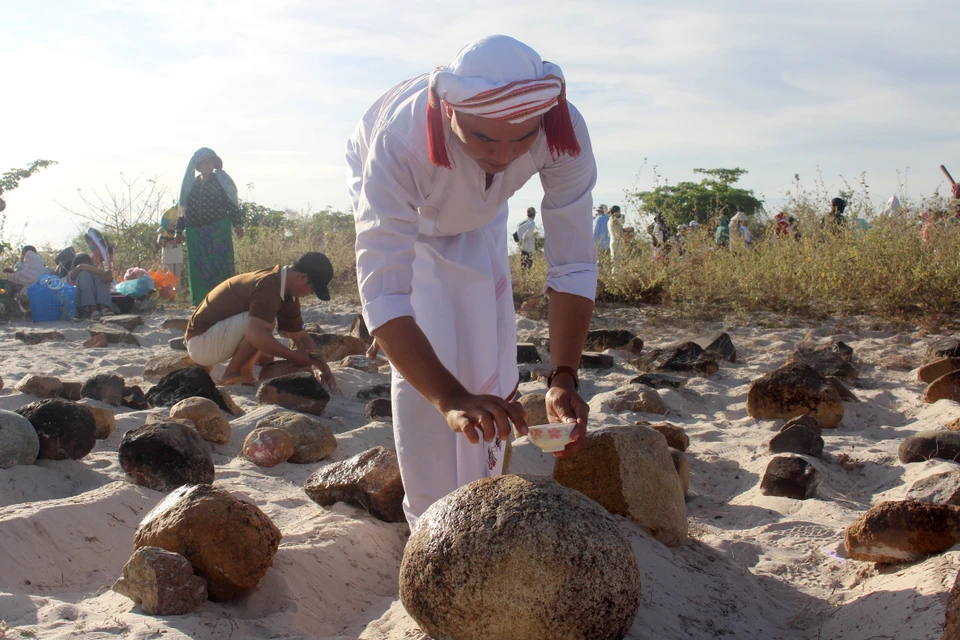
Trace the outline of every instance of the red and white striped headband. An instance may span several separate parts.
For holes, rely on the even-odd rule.
[[[564,79],[559,66],[544,61],[543,66],[544,75],[539,78],[512,81],[499,86],[485,79],[473,77],[462,78],[441,66],[431,74],[430,83],[432,98],[447,103],[453,110],[482,117],[502,120],[512,123],[519,123],[536,116],[544,114],[555,106],[564,92]]]

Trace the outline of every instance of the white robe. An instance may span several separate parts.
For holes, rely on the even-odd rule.
[[[584,120],[571,105],[570,112],[582,151],[579,157],[552,158],[542,131],[530,151],[495,177],[489,189],[485,188],[486,174],[463,150],[445,121],[446,139],[453,170],[436,167],[429,160],[426,129],[427,75],[397,86],[372,105],[347,144],[348,185],[353,201],[356,225],[357,275],[365,322],[371,332],[396,317],[413,316],[442,363],[470,392],[512,399],[518,383],[515,316],[507,248],[507,199],[538,172],[545,192],[541,212],[546,236],[547,288],[593,299],[597,288],[596,249],[592,234],[592,189],[596,181],[596,166]],[[395,440],[406,495],[404,509],[411,528],[429,505],[462,485],[501,473],[504,443],[471,445],[464,435],[452,432],[441,414],[394,369],[392,383],[393,417]]]

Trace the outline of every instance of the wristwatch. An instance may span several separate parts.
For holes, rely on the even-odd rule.
[[[558,374],[564,373],[568,374],[573,378],[576,391],[579,391],[579,380],[576,369],[570,366],[560,365],[562,366],[553,367],[550,372],[547,379],[547,386],[550,390],[554,377]]]

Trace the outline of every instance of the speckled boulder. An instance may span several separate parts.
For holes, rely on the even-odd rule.
[[[529,426],[549,424],[545,401],[545,394],[539,393],[529,393],[522,396],[519,401],[527,413],[526,421]]]
[[[109,404],[113,406],[120,406],[123,398],[125,383],[123,378],[117,375],[111,374],[98,374],[85,381],[81,389],[81,396]]]
[[[244,441],[242,448],[243,457],[260,467],[269,468],[288,460],[294,454],[294,443],[290,435],[281,429],[273,428],[257,428],[250,432]]]
[[[322,414],[330,399],[329,393],[321,385],[311,370],[310,371],[283,375],[268,380],[259,387],[256,396],[259,405],[272,404],[297,411],[318,415]]]
[[[748,415],[760,419],[789,419],[797,416],[809,414],[816,418],[821,428],[834,428],[841,422],[844,414],[844,406],[835,389],[822,375],[808,365],[798,362],[791,362],[754,380],[750,385],[746,406]]]
[[[372,420],[378,420],[383,419],[392,420],[392,400],[385,398],[377,398],[372,400],[366,405],[364,414],[367,419]]]
[[[404,492],[396,454],[381,447],[374,447],[352,458],[320,468],[307,479],[304,486],[305,492],[313,501],[322,506],[329,506],[337,502],[343,502],[366,510],[373,516],[386,522],[404,522],[405,518],[402,507]]]
[[[17,409],[16,413],[28,419],[36,431],[40,441],[40,448],[38,458],[58,460],[65,459],[80,460],[92,451],[95,445],[96,423],[93,415],[89,408],[75,402],[54,398],[34,402]]]
[[[235,497],[226,491],[205,484],[194,486],[185,486],[172,493],[149,513],[140,524],[134,536],[134,548],[154,546],[181,554],[189,560],[196,574],[206,579],[210,601],[229,600],[255,587],[267,572],[272,563],[281,539],[281,532],[257,506]]]
[[[168,551],[156,547],[146,546],[137,549],[124,566],[121,578],[113,585],[112,590],[129,598],[141,606],[143,612],[149,615],[181,615],[193,611],[196,606],[207,599],[206,579],[196,575],[190,562],[181,554]]]
[[[196,430],[177,422],[169,421],[149,424],[126,432],[119,446],[119,462],[130,482],[161,492],[168,492],[185,484],[191,485],[212,483],[214,478],[214,466],[209,448]]]
[[[28,374],[14,385],[14,389],[22,393],[33,396],[40,399],[47,399],[60,396],[62,392],[63,388],[62,382],[57,378],[32,374]]]
[[[214,402],[206,398],[192,397],[180,401],[171,408],[169,414],[171,418],[188,420],[193,423],[204,440],[218,444],[224,444],[229,442],[232,432],[230,424],[221,411],[220,407]]]
[[[706,353],[702,347],[693,342],[687,342],[671,347],[652,350],[645,356],[630,363],[643,372],[684,372],[695,373],[708,378],[716,374],[719,370],[719,366],[714,357]]]
[[[665,414],[667,410],[665,404],[656,389],[641,388],[634,386],[628,386],[616,390],[607,400],[609,410],[616,413],[633,412],[660,414]]]
[[[288,461],[298,464],[309,464],[323,460],[330,456],[337,448],[337,442],[332,430],[320,421],[305,415],[287,411],[274,414],[259,421],[256,425],[258,429],[265,428],[274,428],[285,432],[291,437],[294,449]]]
[[[553,476],[560,484],[579,491],[612,513],[626,517],[645,529],[655,538],[667,546],[676,546],[683,543],[687,536],[686,508],[682,489],[664,436],[646,426],[603,426],[588,431],[583,449],[576,456],[556,459]]]
[[[882,503],[871,508],[846,529],[845,548],[850,558],[863,561],[894,564],[920,560],[930,555],[942,553],[960,541],[960,507],[949,505],[937,505],[925,502],[896,501]]]
[[[0,410],[0,468],[7,468],[18,465],[35,464],[40,450],[40,441],[36,431],[29,420],[19,414],[4,410]]]
[[[400,571],[400,599],[409,614],[429,637],[463,640],[619,640],[627,636],[641,601],[640,574],[634,552],[615,519],[591,500],[544,477],[509,475],[475,481],[440,500],[424,513],[407,543]]]
[[[669,447],[684,452],[689,447],[690,441],[689,437],[683,427],[666,422],[647,424],[646,425],[662,434],[666,439]]]
[[[916,481],[910,486],[905,495],[905,499],[909,501],[918,501],[939,504],[960,505],[960,470],[953,470],[927,476]]]

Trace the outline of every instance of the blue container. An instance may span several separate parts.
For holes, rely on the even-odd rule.
[[[60,321],[73,319],[76,315],[75,298],[75,287],[69,284],[64,280],[54,276],[46,275],[41,277],[39,281],[27,290],[31,308],[31,315],[34,322]]]

